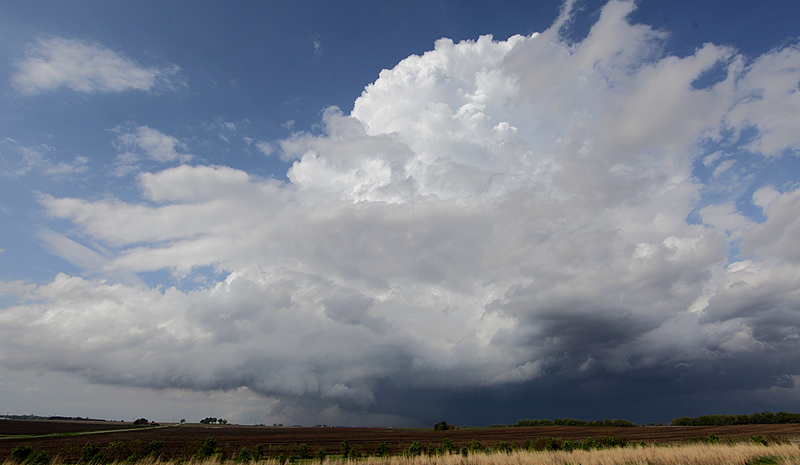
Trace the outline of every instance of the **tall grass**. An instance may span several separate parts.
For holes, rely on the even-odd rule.
[[[330,456],[324,459],[307,459],[295,461],[294,465],[800,465],[800,445],[789,443],[763,445],[750,443],[722,444],[699,444],[667,446],[648,446],[591,450],[557,451],[529,451],[521,450],[508,453],[476,453],[465,456],[458,454],[408,456],[370,457],[354,459],[343,459]],[[105,464],[130,465],[290,465],[275,458],[249,462],[221,461],[217,458],[185,461],[164,460],[156,458],[147,458],[132,462],[109,462]],[[65,465],[69,463],[55,458],[49,465]],[[19,461],[7,460],[1,465],[19,465]]]
[[[704,465],[776,465],[800,465],[800,447],[795,444],[779,444],[767,446],[743,443],[731,445],[700,444],[675,446],[614,448],[587,451],[583,450],[568,451],[519,451],[508,454],[476,454],[465,457],[458,455],[407,458],[401,457],[377,458],[372,457],[364,460],[360,465],[566,465],[687,465],[691,464]]]

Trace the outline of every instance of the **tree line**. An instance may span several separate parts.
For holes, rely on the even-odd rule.
[[[670,426],[718,426],[739,425],[762,424],[785,424],[800,423],[800,413],[779,412],[775,414],[769,411],[760,413],[737,415],[705,415],[697,417],[679,417],[671,421]]]
[[[583,426],[606,427],[633,427],[637,426],[636,424],[627,420],[615,419],[611,420],[609,419],[589,421],[567,418],[556,418],[555,420],[545,419],[528,419],[518,420],[515,424],[507,426],[518,427],[543,426]]]

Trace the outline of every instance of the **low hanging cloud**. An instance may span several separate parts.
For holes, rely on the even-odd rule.
[[[51,91],[64,87],[78,92],[91,93],[113,93],[131,90],[148,91],[172,88],[181,84],[178,66],[173,64],[157,67],[142,66],[129,58],[98,43],[58,37],[40,38],[37,43],[30,45],[24,58],[16,64],[17,71],[11,79],[12,86],[23,95],[29,96]]]
[[[8,368],[73,372],[95,383],[204,391],[246,388],[274,401],[270,417],[292,422],[419,424],[441,410],[425,410],[433,401],[527,390],[544,396],[592,397],[600,386],[640,386],[642,398],[627,397],[631,409],[651,404],[653,396],[697,405],[710,388],[721,398],[790,398],[797,393],[800,328],[800,248],[796,188],[764,185],[749,200],[764,216],[753,220],[730,200],[709,204],[706,187],[693,171],[697,161],[714,170],[733,153],[756,160],[797,156],[798,134],[796,89],[783,83],[800,79],[800,51],[794,43],[751,60],[730,48],[707,44],[688,57],[666,56],[661,52],[665,34],[628,21],[633,2],[608,2],[586,39],[570,44],[558,34],[570,15],[569,9],[545,32],[496,42],[490,35],[458,43],[442,38],[423,56],[410,56],[366,87],[349,116],[334,107],[324,112],[322,134],[298,133],[279,143],[281,156],[292,162],[287,184],[223,166],[186,165],[137,175],[143,197],[139,203],[44,196],[40,202],[52,217],[71,222],[88,246],[103,247],[85,276],[58,275],[51,283],[20,289],[20,303],[0,314],[4,350],[0,362]],[[171,271],[176,286],[164,288],[116,282],[113,276]],[[716,81],[700,87],[697,80],[716,68],[725,70]],[[57,254],[60,241],[49,232],[49,242]],[[745,130],[757,133],[745,141],[739,137]]]

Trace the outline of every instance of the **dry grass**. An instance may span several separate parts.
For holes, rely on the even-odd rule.
[[[330,456],[322,462],[315,460],[301,460],[295,465],[800,465],[800,446],[792,443],[764,445],[745,443],[731,445],[707,444],[631,447],[594,450],[589,451],[579,450],[569,452],[561,451],[520,451],[509,453],[481,453],[464,456],[459,454],[409,457],[398,456],[384,457],[370,457],[347,461]],[[221,462],[215,459],[180,462],[186,465],[283,465],[275,458],[244,464],[231,461]],[[153,459],[144,459],[129,465],[178,465],[176,461]],[[67,463],[56,458],[49,465],[59,465]],[[7,461],[2,465],[20,465],[12,461]]]
[[[704,465],[722,465],[767,464],[795,465],[800,464],[800,446],[793,444],[784,444],[767,446],[751,444],[721,445],[697,444],[682,446],[643,447],[618,448],[588,451],[517,452],[509,454],[478,454],[465,457],[458,455],[428,457],[424,456],[409,458],[400,457],[378,458],[373,457],[359,462],[360,465],[566,465],[687,465],[691,464]],[[757,459],[767,457],[773,459],[760,461]]]

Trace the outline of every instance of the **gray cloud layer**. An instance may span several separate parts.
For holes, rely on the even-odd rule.
[[[412,424],[442,419],[476,423],[551,416],[621,416],[648,422],[645,405],[657,416],[715,405],[786,405],[797,410],[800,265],[798,189],[764,185],[751,198],[766,219],[757,223],[729,201],[708,205],[703,196],[716,180],[701,181],[692,171],[702,156],[712,170],[741,152],[741,132],[755,129],[757,135],[745,143],[753,160],[797,155],[799,49],[793,44],[752,60],[709,43],[687,57],[661,56],[662,33],[626,21],[632,2],[609,2],[586,39],[572,46],[558,37],[560,22],[544,33],[494,42],[491,37],[457,43],[442,38],[432,52],[407,58],[366,88],[349,116],[330,108],[323,117],[323,134],[298,133],[280,143],[283,158],[293,161],[288,183],[265,180],[228,167],[183,165],[139,176],[141,203],[42,196],[48,214],[72,223],[90,249],[52,231],[42,235],[53,251],[76,264],[92,262],[84,277],[61,274],[44,285],[6,284],[5,293],[17,292],[20,303],[0,313],[4,367],[76,373],[93,383],[203,391],[247,389],[273,401],[268,417],[294,423]],[[174,153],[178,140],[142,126],[126,135],[141,149],[146,135]],[[136,277],[168,269],[180,286],[149,288]],[[698,79],[718,67],[725,70],[717,81],[699,88]],[[720,153],[706,158],[702,143],[716,143]]]

